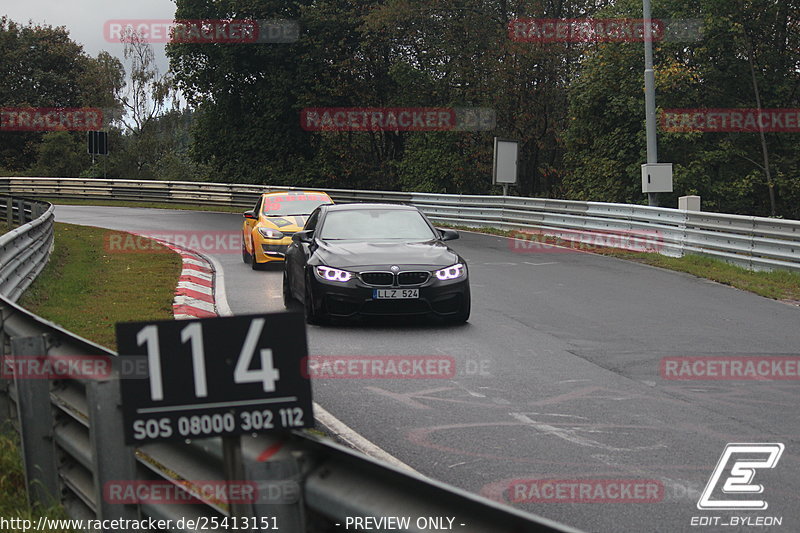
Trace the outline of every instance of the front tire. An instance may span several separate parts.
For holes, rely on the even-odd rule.
[[[299,303],[294,297],[291,291],[291,285],[288,273],[285,269],[283,276],[282,288],[283,298],[284,305],[287,310],[293,310],[299,308]]]
[[[262,270],[264,266],[263,264],[259,263],[258,264],[255,248],[255,243],[253,243],[253,252],[251,256],[251,260],[250,262],[252,270]]]
[[[328,323],[327,317],[316,311],[314,304],[309,281],[307,279],[305,286],[304,307],[306,323],[310,325],[324,325]]]
[[[242,242],[242,259],[245,264],[249,264],[252,259],[251,253],[247,252],[247,251],[244,240]]]
[[[471,296],[469,290],[464,294],[464,301],[461,308],[457,314],[451,318],[451,322],[455,324],[461,324],[466,323],[469,319],[471,311]]]

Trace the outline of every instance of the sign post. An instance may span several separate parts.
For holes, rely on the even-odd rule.
[[[508,196],[508,184],[514,185],[517,183],[518,169],[518,141],[503,139],[496,137],[494,139],[493,184],[500,184],[503,188],[503,195]]]
[[[305,324],[302,313],[278,313],[192,320],[128,323],[117,324],[117,342],[120,357],[145,356],[147,363],[147,379],[121,379],[123,421],[126,444],[140,445],[146,442],[216,437],[222,437],[226,482],[246,482],[240,435],[286,431],[314,426],[310,381],[301,367],[308,357]],[[231,517],[252,515],[249,504],[230,500],[229,509]]]

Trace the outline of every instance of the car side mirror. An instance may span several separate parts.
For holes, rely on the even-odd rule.
[[[251,210],[243,213],[244,218],[247,219],[257,219],[257,218],[253,210]]]
[[[292,237],[293,242],[307,243],[311,243],[313,240],[313,230],[305,230],[295,233]]]
[[[459,239],[459,234],[456,230],[448,229],[439,230],[441,235],[441,241],[447,241]]]

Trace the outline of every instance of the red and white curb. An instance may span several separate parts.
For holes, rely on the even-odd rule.
[[[162,244],[180,255],[182,260],[182,270],[180,275],[173,302],[173,314],[175,319],[185,319],[208,318],[218,316],[214,293],[214,280],[215,272],[211,263],[200,255],[193,253],[167,242],[161,241]]]

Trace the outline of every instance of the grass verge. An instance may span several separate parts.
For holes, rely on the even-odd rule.
[[[153,243],[153,252],[108,252],[105,244],[112,235],[120,232],[98,228],[55,223],[55,246],[47,267],[20,299],[20,305],[42,317],[57,323],[66,329],[109,348],[116,350],[115,322],[172,319],[172,300],[181,270],[181,260],[179,255],[160,245]]]
[[[0,435],[0,516],[8,520],[14,518],[31,521],[34,528],[41,516],[51,519],[69,519],[63,508],[57,504],[48,508],[36,506],[32,509],[28,508],[25,480],[19,448],[19,440],[16,434],[4,427],[4,431]],[[45,528],[40,531],[52,533],[72,532],[72,529],[50,528]]]
[[[122,321],[171,319],[173,295],[181,269],[181,260],[179,255],[162,246],[154,244],[152,253],[112,253],[107,251],[105,244],[112,235],[118,232],[97,228],[59,223],[55,224],[55,246],[48,265],[18,302],[27,309],[88,339],[116,350],[114,324]],[[37,506],[32,509],[28,507],[24,474],[19,449],[19,439],[13,431],[0,432],[0,517],[30,520],[35,526],[40,516],[52,519],[68,519],[66,512],[58,503],[48,508]],[[42,529],[52,533],[72,532],[71,529]]]
[[[670,257],[655,253],[637,252],[612,248],[592,247],[583,251],[636,262],[670,270],[686,273],[757,294],[761,296],[793,304],[800,304],[800,273],[782,270],[767,272],[752,271],[714,258],[696,255],[689,255],[679,258]],[[436,225],[439,226],[507,237],[511,237],[519,233],[514,230],[503,230],[486,227],[476,228],[454,225]],[[544,241],[549,244],[564,243],[559,239],[554,238]]]

